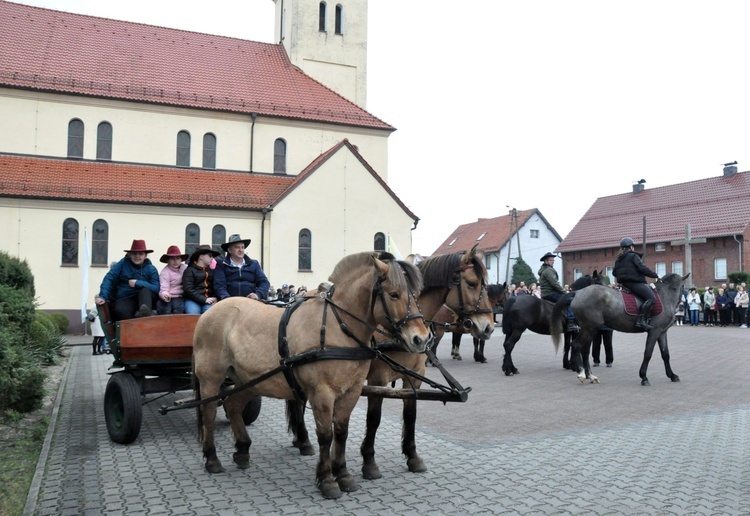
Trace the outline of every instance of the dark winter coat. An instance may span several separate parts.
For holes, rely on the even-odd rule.
[[[616,260],[613,271],[613,275],[616,279],[618,283],[646,283],[645,277],[658,279],[658,275],[644,264],[639,253],[627,249],[623,254],[619,255]]]
[[[270,287],[270,283],[260,266],[258,261],[244,255],[242,267],[235,266],[232,262],[228,254],[222,261],[218,261],[214,273],[214,290],[220,300],[237,296],[245,297],[254,292],[260,299],[266,299]]]
[[[140,289],[146,287],[156,295],[158,294],[160,288],[159,273],[148,257],[141,266],[137,266],[126,256],[115,264],[105,276],[100,287],[99,297],[108,301],[112,301],[137,296]],[[130,279],[136,279],[135,287],[130,287],[129,282]]]
[[[201,306],[205,305],[208,297],[217,297],[214,290],[214,271],[209,267],[202,267],[192,262],[183,273],[182,283],[184,292],[183,293],[184,298],[193,301]]]

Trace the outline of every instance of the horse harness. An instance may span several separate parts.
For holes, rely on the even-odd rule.
[[[487,295],[487,286],[483,278],[481,282],[481,289],[479,297],[476,304],[471,311],[466,309],[461,286],[462,278],[461,273],[466,270],[474,266],[473,264],[464,264],[462,263],[458,269],[453,272],[450,284],[449,284],[442,301],[442,307],[455,315],[458,320],[454,323],[439,323],[447,326],[462,327],[466,330],[471,329],[473,322],[469,319],[474,315],[493,312],[492,308],[482,309],[480,307],[484,295]],[[459,302],[459,308],[457,312],[449,307],[446,303],[448,297],[453,287],[457,287],[457,291]],[[437,321],[429,321],[434,324]]]

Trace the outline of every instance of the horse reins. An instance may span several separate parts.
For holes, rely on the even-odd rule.
[[[474,322],[469,319],[474,315],[494,312],[491,308],[484,309],[480,308],[483,297],[487,292],[487,286],[483,277],[481,280],[481,287],[479,296],[473,310],[467,310],[465,306],[465,302],[461,286],[462,280],[461,272],[475,266],[472,264],[461,264],[459,268],[453,272],[451,282],[448,286],[442,301],[442,307],[448,310],[456,316],[457,321],[453,323],[437,323],[447,327],[452,326],[456,328],[462,327],[466,330],[470,330]],[[454,310],[446,304],[447,299],[453,287],[457,287],[457,292],[459,304],[458,312]],[[435,324],[438,321],[428,321]]]

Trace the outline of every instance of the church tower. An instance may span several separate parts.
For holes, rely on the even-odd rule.
[[[366,110],[367,20],[368,0],[275,0],[275,41],[283,45],[292,63],[310,76]]]

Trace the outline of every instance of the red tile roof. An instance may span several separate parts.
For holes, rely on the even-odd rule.
[[[646,217],[646,243],[657,243],[684,239],[686,223],[691,225],[691,237],[714,237],[741,234],[747,229],[750,222],[750,173],[742,172],[730,177],[721,176],[651,189],[645,189],[638,193],[626,193],[597,199],[557,248],[557,252],[564,252],[617,247],[622,236],[630,236],[638,244],[642,244],[643,217]]]
[[[202,170],[78,160],[52,159],[0,154],[0,196],[5,197],[161,205],[258,210],[273,204],[292,183],[296,178],[292,176]]]
[[[390,130],[394,128],[316,81],[291,64],[282,46],[62,12],[0,1],[0,85],[27,89],[243,113],[247,113]]]
[[[510,214],[498,217],[486,219],[486,218],[479,219],[475,222],[461,225],[457,228],[453,232],[432,254],[437,255],[471,250],[474,245],[478,244],[477,250],[487,253],[496,252],[506,244],[509,238],[516,234],[512,229],[512,216]],[[518,221],[518,228],[526,223],[533,214],[538,211],[536,208],[527,210],[517,211]],[[482,234],[486,234],[481,240],[477,240]]]

